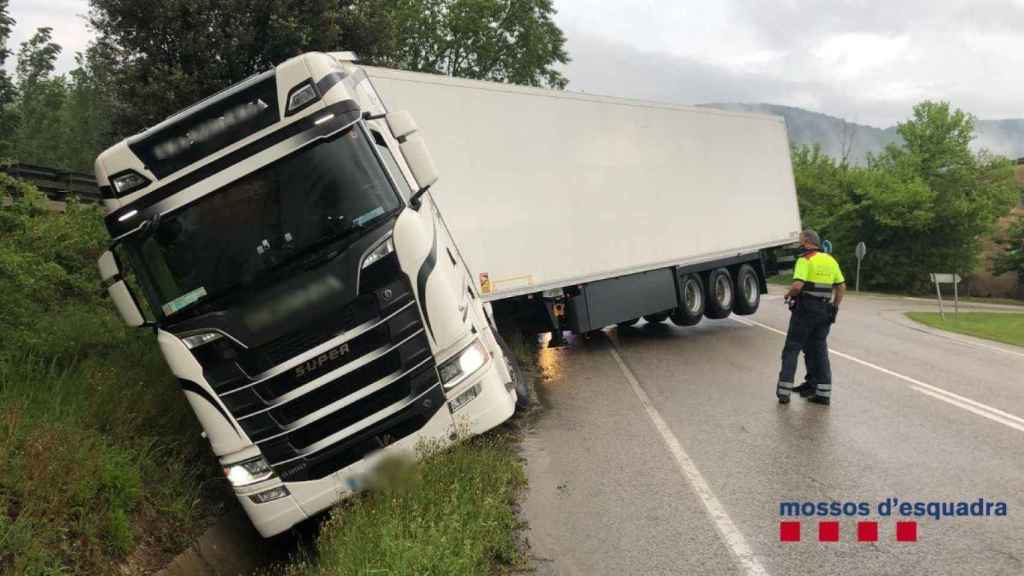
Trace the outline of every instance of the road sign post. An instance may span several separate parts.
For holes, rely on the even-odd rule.
[[[944,283],[948,283],[953,285],[954,295],[955,317],[958,321],[958,284],[961,280],[960,275],[953,273],[930,273],[931,281],[935,284],[940,316],[945,321],[940,285]]]
[[[862,241],[857,244],[855,251],[855,255],[857,259],[856,282],[856,291],[860,293],[859,285],[861,265],[861,262],[864,257],[866,253],[866,244]]]

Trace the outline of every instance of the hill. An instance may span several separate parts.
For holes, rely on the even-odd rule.
[[[846,121],[840,118],[795,107],[758,103],[710,103],[703,106],[726,110],[749,111],[775,114],[785,117],[791,143],[799,145],[820,145],[823,151],[836,158],[846,155],[853,163],[863,163],[869,153],[879,153],[886,145],[900,141],[895,126],[884,129]],[[976,149],[987,149],[992,152],[1012,158],[1024,157],[1024,119],[1004,119],[1000,120],[978,120],[977,125],[977,136],[973,144]]]

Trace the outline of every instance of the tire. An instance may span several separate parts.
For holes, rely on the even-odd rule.
[[[507,343],[499,333],[494,331],[495,338],[501,350],[515,390],[517,394],[516,407],[517,411],[527,409],[530,405],[530,397],[529,384],[518,362]]]
[[[753,314],[758,310],[761,296],[759,276],[752,265],[748,264],[744,264],[738,269],[735,280],[736,294],[734,312],[739,315],[748,315]]]
[[[642,317],[649,323],[654,324],[658,324],[664,322],[669,316],[669,312],[660,312],[660,313],[645,315]]]
[[[705,312],[706,299],[704,287],[699,274],[687,274],[680,279],[681,306],[673,311],[670,316],[673,323],[679,326],[692,326],[699,323]]]
[[[628,328],[632,327],[637,324],[640,319],[639,317],[617,323],[618,327],[623,328]]]
[[[731,276],[726,268],[718,268],[709,273],[705,292],[707,297],[705,316],[711,319],[722,319],[728,317],[733,309],[735,298],[735,289]]]

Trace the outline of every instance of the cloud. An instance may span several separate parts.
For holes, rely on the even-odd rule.
[[[861,0],[718,0],[714,2],[621,0],[603,11],[596,0],[564,0],[558,3],[558,22],[566,32],[573,63],[566,68],[571,88],[688,103],[712,101],[767,102],[806,107],[859,122],[885,127],[908,117],[913,105],[924,99],[945,100],[982,118],[1024,117],[1024,35],[1024,2],[1017,0],[904,0],[900,2]],[[627,81],[596,73],[607,59],[621,64],[620,73]]]

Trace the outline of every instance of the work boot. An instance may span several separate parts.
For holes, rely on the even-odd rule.
[[[826,406],[830,406],[830,397],[819,396],[815,394],[807,398],[809,402]]]
[[[790,382],[778,381],[777,386],[776,395],[780,404],[788,404],[790,401],[791,392],[793,389],[793,384]]]
[[[809,381],[805,381],[801,384],[792,390],[793,392],[798,393],[801,397],[806,398],[815,394],[815,384]]]

